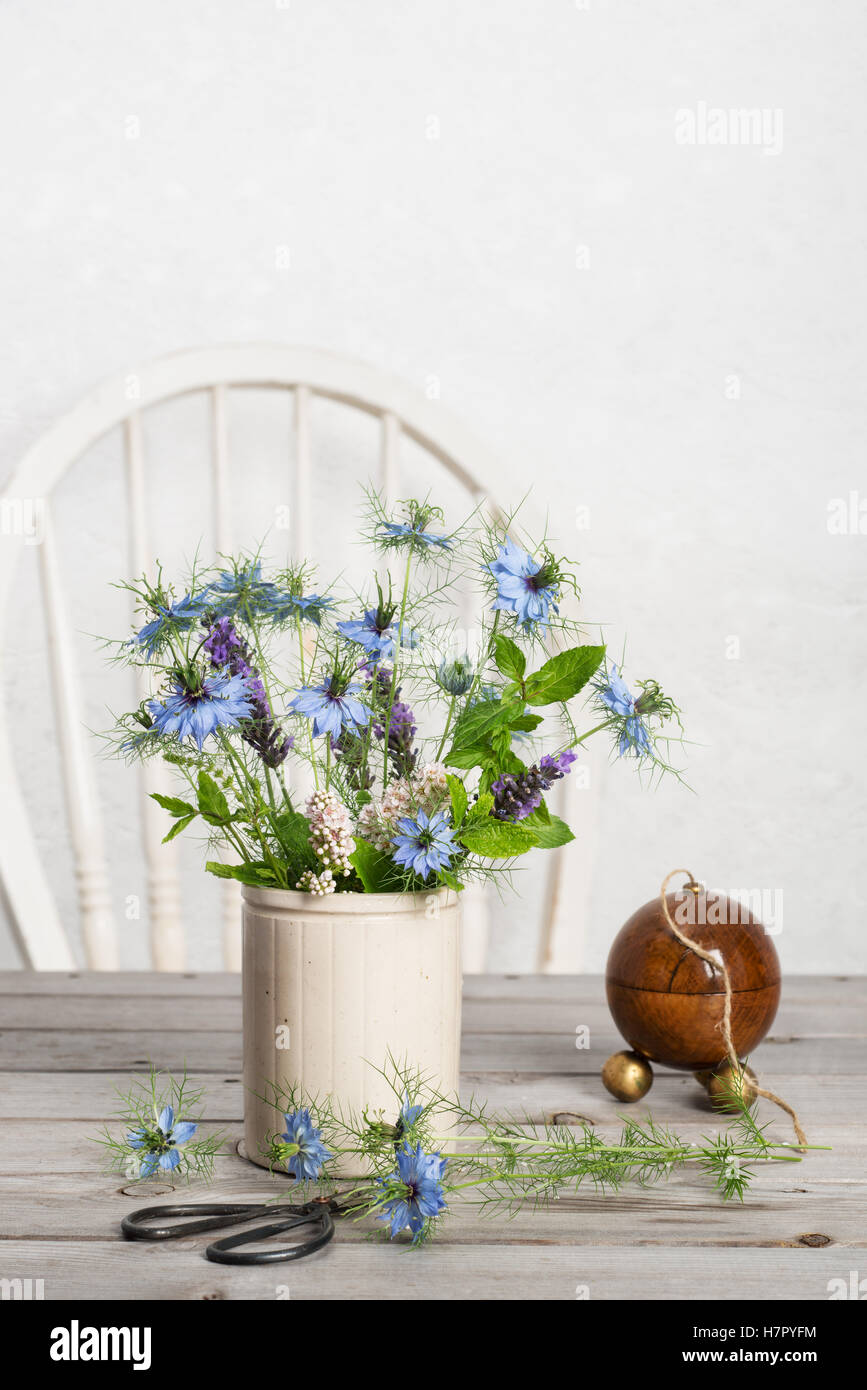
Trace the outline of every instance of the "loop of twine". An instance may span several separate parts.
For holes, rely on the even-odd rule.
[[[729,1062],[735,1074],[741,1073],[742,1065],[734,1047],[731,1026],[732,1004],[732,989],[729,971],[722,958],[718,959],[694,941],[687,937],[676,924],[669,910],[666,898],[668,884],[677,874],[686,874],[691,885],[697,882],[691,872],[685,869],[675,869],[668,874],[662,883],[660,897],[663,912],[667,925],[681,943],[721,974],[724,983],[725,997],[723,1017],[717,1027],[722,1030]],[[799,1146],[806,1149],[807,1139],[794,1108],[776,1094],[756,1085],[757,1094],[773,1102],[790,1115]]]

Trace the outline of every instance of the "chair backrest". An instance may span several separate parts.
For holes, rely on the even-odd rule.
[[[187,351],[167,356],[101,386],[54,426],[25,455],[0,497],[3,537],[0,546],[0,624],[5,624],[15,572],[26,546],[37,544],[58,753],[64,781],[67,818],[76,877],[81,936],[88,968],[118,968],[117,909],[111,893],[101,808],[96,786],[94,741],[84,722],[65,594],[72,575],[63,575],[53,522],[53,493],[68,469],[112,431],[121,431],[128,525],[127,574],[149,572],[156,552],[148,530],[147,481],[143,420],[151,407],[189,393],[206,393],[210,418],[210,475],[216,551],[223,554],[247,538],[234,535],[229,423],[234,393],[241,388],[270,388],[291,395],[292,442],[287,437],[288,527],[292,555],[314,554],[314,516],[312,402],[320,396],[376,418],[379,431],[378,484],[388,499],[400,496],[402,436],[426,452],[431,470],[429,486],[436,495],[436,468],[441,467],[472,503],[495,511],[502,470],[456,420],[450,419],[437,402],[366,364],[311,349],[253,344]],[[43,865],[17,773],[5,703],[0,704],[0,875],[7,911],[27,964],[42,969],[76,968],[72,947]],[[150,763],[141,773],[141,820],[147,876],[151,959],[157,969],[184,969],[185,947],[176,843],[161,845],[166,821],[147,793],[168,789],[165,769]],[[489,913],[483,890],[466,892],[466,968],[473,971],[485,968]],[[223,959],[227,968],[238,968],[240,913],[236,885],[226,883],[223,902]],[[549,881],[540,906],[539,957],[544,963],[556,899],[560,854],[550,855]],[[333,554],[339,538],[327,537]]]

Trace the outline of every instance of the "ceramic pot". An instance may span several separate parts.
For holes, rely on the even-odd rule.
[[[456,894],[447,889],[415,894],[334,894],[322,898],[307,893],[243,886],[243,1030],[246,1157],[266,1167],[261,1150],[282,1126],[281,1112],[264,1099],[270,1085],[299,1087],[308,1098],[331,1093],[355,1112],[383,1110],[390,1123],[396,1118],[394,1093],[376,1069],[385,1067],[389,1054],[424,1072],[445,1094],[458,1092],[461,1010],[460,905]]]

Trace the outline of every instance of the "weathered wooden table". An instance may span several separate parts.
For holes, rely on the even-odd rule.
[[[163,1245],[125,1242],[118,1227],[124,1213],[155,1200],[102,1170],[103,1153],[91,1139],[115,1111],[114,1088],[152,1063],[177,1073],[184,1067],[207,1088],[209,1117],[238,1140],[242,1107],[239,981],[230,975],[85,974],[65,975],[7,972],[0,982],[0,1279],[43,1280],[44,1298],[156,1299],[392,1298],[477,1299],[829,1298],[829,1281],[867,1275],[866,979],[790,977],[772,1035],[751,1059],[767,1084],[797,1106],[811,1142],[833,1145],[833,1152],[810,1152],[801,1164],[766,1165],[743,1204],[723,1204],[699,1174],[680,1172],[664,1184],[604,1196],[585,1189],[544,1211],[490,1220],[465,1207],[444,1220],[435,1243],[420,1252],[367,1238],[360,1228],[343,1223],[331,1247],[297,1264],[247,1268],[220,1267],[204,1261],[200,1236]],[[616,1132],[618,1106],[600,1086],[599,1069],[607,1055],[621,1045],[608,1015],[601,978],[469,976],[465,990],[463,1061],[465,1088],[500,1106],[541,1118],[558,1111],[578,1112],[606,1132]],[[647,1103],[637,1107],[691,1139],[720,1126],[692,1077],[659,1070]],[[211,1188],[180,1189],[175,1200],[250,1199],[287,1184],[239,1158],[230,1145]],[[792,1139],[787,1117],[763,1101],[760,1116],[782,1140]],[[582,1027],[589,1028],[590,1049],[575,1047]]]

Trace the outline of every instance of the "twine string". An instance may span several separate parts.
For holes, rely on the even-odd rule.
[[[722,1031],[728,1060],[735,1076],[741,1073],[742,1065],[734,1047],[731,1024],[733,996],[730,973],[721,955],[717,958],[693,940],[686,936],[674,920],[668,905],[666,895],[670,881],[679,874],[687,874],[689,888],[697,883],[690,871],[685,869],[675,869],[667,875],[661,886],[660,897],[663,912],[667,925],[679,941],[722,976],[724,987],[724,1005],[722,1021],[717,1025]],[[757,1094],[773,1102],[790,1115],[799,1145],[804,1149],[807,1145],[807,1138],[794,1108],[773,1092],[756,1085]]]

